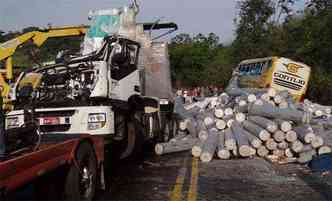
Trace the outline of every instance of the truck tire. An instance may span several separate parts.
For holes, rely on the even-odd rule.
[[[91,145],[87,142],[83,142],[78,148],[76,154],[75,161],[76,159],[76,165],[74,162],[70,167],[68,173],[65,179],[64,200],[82,200],[91,201],[95,193],[97,181],[97,160],[93,149]]]

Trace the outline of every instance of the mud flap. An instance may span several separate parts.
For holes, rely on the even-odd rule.
[[[133,152],[135,148],[136,141],[136,137],[135,126],[133,122],[129,122],[128,125],[128,129],[127,146],[125,151],[121,154],[120,159],[123,159],[129,157]]]

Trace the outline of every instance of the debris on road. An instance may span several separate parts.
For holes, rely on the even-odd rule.
[[[331,107],[319,105],[306,100],[302,103],[295,102],[287,91],[279,92],[271,88],[266,90],[241,89],[232,84],[226,89],[227,93],[223,93],[219,96],[206,98],[194,103],[185,105],[180,101],[176,101],[177,105],[177,112],[183,119],[179,126],[182,133],[187,133],[187,136],[183,137],[179,140],[176,138],[167,143],[157,144],[155,150],[158,155],[181,151],[191,150],[193,156],[199,158],[204,162],[210,162],[214,156],[224,160],[238,157],[247,158],[257,156],[262,157],[281,164],[294,162],[303,163],[308,163],[316,156],[328,153],[331,153],[332,141],[332,122]]]

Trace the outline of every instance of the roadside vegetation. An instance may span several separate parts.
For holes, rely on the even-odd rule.
[[[175,86],[194,86],[211,85],[226,86],[232,71],[238,62],[244,59],[271,56],[282,56],[306,63],[312,67],[312,73],[307,98],[320,103],[332,105],[332,0],[312,0],[307,3],[304,8],[294,8],[294,3],[302,0],[240,0],[237,7],[237,17],[234,21],[236,26],[235,33],[235,40],[228,44],[221,44],[219,36],[213,33],[192,35],[185,33],[181,33],[172,38],[170,44],[170,57],[172,69],[172,76]],[[25,45],[15,56],[15,66],[24,67],[32,66],[41,61],[53,60],[57,52],[64,49],[74,51],[79,49],[81,38],[54,39],[49,40],[38,52],[29,44]],[[6,41],[18,35],[29,31],[39,29],[36,27],[30,27],[18,32],[5,33],[0,31],[0,42]]]

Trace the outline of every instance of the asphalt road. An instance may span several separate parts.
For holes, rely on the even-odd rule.
[[[205,164],[196,159],[192,158],[188,152],[157,157],[152,155],[147,157],[142,162],[125,161],[114,163],[112,168],[106,174],[110,176],[111,180],[110,188],[105,192],[101,192],[96,195],[96,201],[117,200],[129,201],[130,200],[151,200],[155,201],[162,200],[178,201],[183,200],[193,201],[198,200],[249,201],[253,200],[278,201],[304,201],[308,200],[313,201],[332,200],[332,176],[324,176],[312,174],[303,166],[293,164],[289,165],[274,165],[260,158],[246,159],[235,159],[226,161],[216,160]],[[24,200],[33,200],[33,197],[29,197],[29,190],[25,190]]]
[[[332,200],[332,177],[312,174],[303,166],[294,164],[286,165],[275,165],[260,158],[246,159],[237,159],[225,161],[217,160],[204,164],[198,160],[191,157],[190,153],[182,153],[156,157],[148,157],[143,163],[134,165],[126,164],[113,172],[114,177],[110,191],[102,194],[97,195],[97,200],[164,200],[177,201],[184,200],[193,201],[197,200],[252,201],[262,200],[269,201],[302,201],[309,200],[313,201]]]

